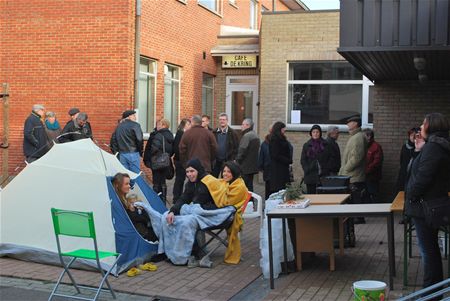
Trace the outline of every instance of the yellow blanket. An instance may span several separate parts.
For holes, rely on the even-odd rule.
[[[218,179],[210,175],[207,175],[201,180],[207,187],[217,207],[219,208],[232,205],[237,209],[235,215],[232,225],[227,231],[228,237],[228,248],[227,248],[224,261],[231,264],[238,264],[240,260],[241,254],[240,242],[237,234],[240,232],[243,222],[241,213],[243,204],[244,204],[248,196],[248,191],[242,178],[238,178],[234,182],[230,184],[222,179]]]

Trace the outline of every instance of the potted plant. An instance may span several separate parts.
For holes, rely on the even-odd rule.
[[[305,198],[304,197],[302,191],[302,187],[301,182],[292,182],[288,184],[287,184],[285,192],[285,197],[284,195],[285,202],[292,203],[300,200]]]

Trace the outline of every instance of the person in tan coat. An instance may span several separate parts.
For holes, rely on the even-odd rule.
[[[339,175],[350,177],[350,181],[351,203],[356,204],[364,202],[365,180],[365,162],[368,146],[368,142],[364,134],[361,129],[361,119],[357,115],[346,120],[350,136],[347,142],[343,155],[341,168],[339,172]],[[364,218],[356,218],[355,220],[349,219],[347,223],[345,240],[347,245],[351,247],[355,247],[354,223],[365,223]]]
[[[215,160],[217,149],[217,143],[215,138],[213,134],[208,130],[202,127],[202,118],[198,115],[194,115],[191,120],[192,128],[184,133],[179,144],[179,152],[181,160],[184,167],[186,162],[192,159],[198,159],[207,172],[211,174],[212,168],[211,163]]]

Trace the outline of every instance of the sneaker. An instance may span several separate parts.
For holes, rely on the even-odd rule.
[[[151,257],[150,260],[150,261],[155,263],[163,261],[167,259],[167,257],[165,253],[159,253],[161,254],[156,254]]]

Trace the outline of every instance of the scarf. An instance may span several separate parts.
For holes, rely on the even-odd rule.
[[[309,147],[307,151],[307,155],[309,158],[313,158],[313,159],[317,157],[317,155],[323,151],[325,147],[324,148],[324,144],[321,138],[317,139],[311,139],[311,144],[310,142],[311,147]]]
[[[48,129],[54,131],[60,129],[60,126],[58,121],[57,120],[52,124],[47,120],[45,120],[45,124],[47,128]]]
[[[227,206],[233,206],[237,209],[231,227],[227,229],[228,241],[228,246],[225,255],[224,262],[231,264],[238,264],[241,256],[241,249],[238,234],[243,226],[242,211],[242,207],[248,197],[248,191],[242,178],[237,179],[231,183],[229,183],[221,179],[218,179],[210,175],[207,175],[201,180],[207,187],[217,207],[220,208]]]

